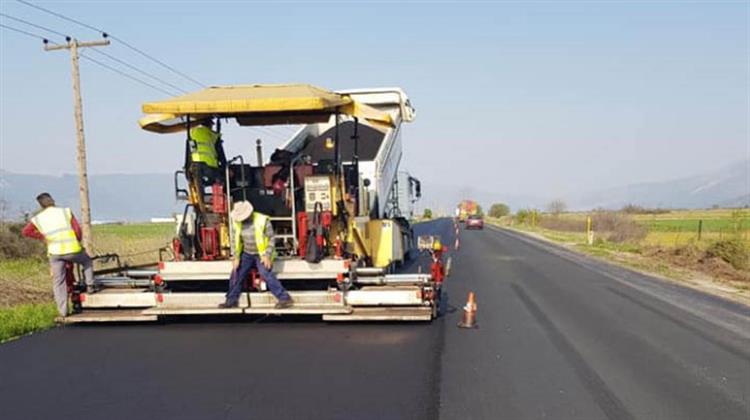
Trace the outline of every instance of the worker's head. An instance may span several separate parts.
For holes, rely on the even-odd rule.
[[[51,207],[55,205],[55,201],[54,200],[49,193],[45,192],[43,192],[36,197],[36,199],[41,207],[44,208]]]
[[[240,201],[235,203],[231,212],[231,218],[236,222],[243,222],[251,217],[254,209],[252,204],[248,201]]]
[[[206,127],[210,129],[213,127],[213,122],[211,118],[206,119],[200,120],[198,124],[202,126]]]

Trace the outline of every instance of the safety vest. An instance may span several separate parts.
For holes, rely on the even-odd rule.
[[[216,143],[218,139],[219,135],[207,127],[203,126],[198,126],[190,130],[190,137],[192,141],[190,142],[191,156],[191,160],[194,162],[202,162],[213,168],[218,168],[218,159],[216,149]]]
[[[253,212],[252,218],[256,244],[260,255],[263,255],[267,249],[270,243],[270,238],[265,233],[265,226],[269,219],[269,216],[258,212]],[[243,222],[234,222],[234,239],[235,255],[240,256],[243,251],[244,246],[241,233],[243,228]],[[275,252],[271,255],[272,261],[275,257]]]
[[[32,218],[31,221],[37,229],[45,238],[47,245],[47,251],[48,255],[63,255],[76,253],[81,251],[82,247],[76,236],[71,224],[72,216],[72,212],[69,208],[53,207],[48,207]]]

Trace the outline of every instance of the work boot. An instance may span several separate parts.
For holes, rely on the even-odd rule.
[[[293,306],[293,301],[291,297],[289,298],[284,300],[280,300],[276,303],[275,308],[276,309],[285,309],[289,308]]]
[[[86,293],[89,294],[93,294],[97,292],[98,290],[98,288],[94,285],[87,285],[86,288]]]
[[[238,307],[238,302],[225,302],[218,305],[219,308],[224,309],[234,308]]]

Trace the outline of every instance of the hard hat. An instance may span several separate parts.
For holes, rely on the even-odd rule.
[[[248,219],[252,215],[253,211],[253,205],[248,201],[241,201],[236,203],[235,203],[231,212],[231,218],[236,222],[242,222]]]
[[[442,246],[440,240],[437,238],[435,238],[433,242],[433,250],[438,251],[442,249]]]

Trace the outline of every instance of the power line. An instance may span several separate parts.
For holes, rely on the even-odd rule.
[[[163,84],[168,86],[182,93],[187,93],[187,91],[171,83],[166,81],[143,70],[131,64],[112,55],[102,51],[98,50],[91,50],[121,64],[139,73]]]
[[[105,52],[95,49],[91,50],[121,64],[137,72],[172,88],[179,92],[186,93],[185,90],[145,71],[125,61]],[[70,36],[46,27],[12,16],[0,12],[0,16],[11,19],[30,26],[64,37],[69,43],[71,39]],[[40,38],[45,41],[49,42],[49,40],[45,38],[35,34],[19,30],[15,28],[6,27],[12,30],[20,31],[25,34],[36,38]],[[174,93],[169,92],[169,96],[174,96]],[[133,79],[129,74],[124,76]],[[157,87],[150,84],[148,85],[151,87]],[[159,89],[162,93],[166,90]],[[139,81],[141,79],[134,79]],[[110,70],[114,70],[111,67]]]
[[[49,42],[50,41],[46,38],[40,35],[29,32],[0,23],[0,27],[26,35],[35,38],[40,39],[45,42]]]
[[[93,51],[102,55],[125,66],[157,81],[171,87],[180,92],[186,93],[188,92],[181,88],[150,74],[149,73],[114,56],[105,52],[94,49]],[[0,16],[49,32],[64,37],[69,42],[72,38],[68,35],[46,27],[12,16],[8,15],[4,13],[0,13]]]
[[[151,56],[139,49],[117,37],[113,36],[109,36],[113,39],[124,45],[130,49],[170,70],[174,73],[179,75],[193,83],[201,87],[208,87],[204,83],[200,82],[193,78],[180,71],[165,63]]]
[[[287,140],[287,137],[270,130],[267,128],[263,126],[253,126],[257,131],[264,135],[269,136],[277,140]]]
[[[28,25],[63,37],[67,40],[70,39],[70,36],[54,30],[34,23],[12,16],[0,12],[0,16]]]
[[[80,53],[80,57],[107,69],[129,79],[171,96],[174,96],[174,94],[154,85],[122,71],[116,68],[88,56],[83,53]]]
[[[25,5],[36,9],[81,26],[97,32],[114,40],[122,44],[138,54],[155,62],[163,67],[201,87],[206,87],[206,85],[156,58],[150,55],[116,36],[109,34],[105,31],[72,18],[34,4],[24,0],[16,0]]]
[[[91,26],[84,23],[55,12],[29,2],[22,0],[16,0],[25,5],[47,13],[57,17],[79,25],[95,31],[102,33],[103,31]]]

